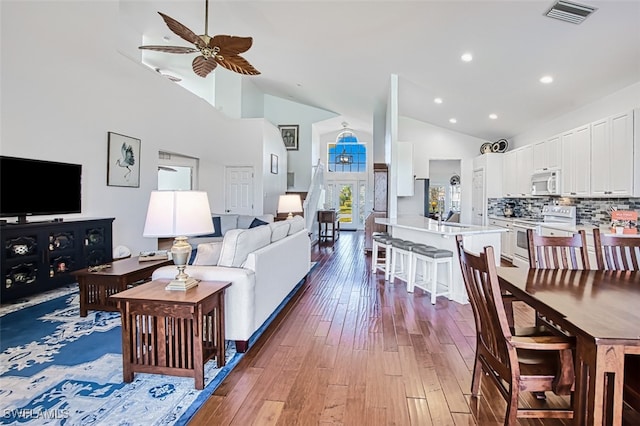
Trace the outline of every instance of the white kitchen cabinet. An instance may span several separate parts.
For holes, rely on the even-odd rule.
[[[484,176],[485,198],[501,198],[503,195],[503,158],[504,154],[500,153],[487,153],[474,158],[473,163],[473,170],[484,169]]]
[[[504,218],[506,219],[489,218],[489,225],[504,228],[508,231],[501,234],[501,257],[511,260],[513,255],[512,239],[514,235],[513,226],[513,220],[509,219]]]
[[[505,197],[525,197],[530,195],[531,191],[531,175],[533,171],[533,145],[527,145],[527,146],[508,152],[504,154],[503,169],[503,193]]]
[[[414,196],[414,184],[413,161],[413,144],[410,142],[397,142],[397,152],[398,158],[397,167],[397,196]]]
[[[533,144],[533,171],[542,171],[561,168],[561,159],[562,153],[560,141],[561,137],[559,134],[547,140],[541,141]]]
[[[516,196],[525,197],[531,195],[531,177],[533,170],[533,145],[529,145],[515,151],[516,153],[516,179],[517,183],[516,192]]]
[[[591,126],[588,124],[563,133],[561,137],[562,153],[562,195],[567,196],[590,196],[591,150]]]
[[[599,120],[591,124],[591,196],[634,196],[634,111],[629,111]]]
[[[517,164],[516,159],[517,151],[513,150],[515,151],[510,151],[503,154],[503,195],[506,197],[515,197],[517,190]]]

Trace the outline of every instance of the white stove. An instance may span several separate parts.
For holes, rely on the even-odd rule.
[[[576,207],[572,206],[549,205],[543,207],[542,214],[542,220],[519,218],[514,220],[513,225],[514,230],[513,247],[513,258],[512,262],[514,266],[529,268],[527,229],[533,229],[536,233],[540,233],[540,226],[544,224],[549,225],[565,225],[568,227],[575,227],[577,218]]]

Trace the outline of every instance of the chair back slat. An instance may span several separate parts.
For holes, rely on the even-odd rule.
[[[529,248],[529,260],[530,268],[535,269],[589,269],[585,231],[581,230],[571,236],[543,236],[536,234],[534,230],[529,229],[527,232]]]
[[[493,368],[508,376],[513,368],[517,369],[518,365],[513,366],[512,361],[517,355],[514,348],[506,343],[511,339],[511,334],[504,305],[495,267],[493,247],[489,246],[485,247],[484,251],[478,255],[465,251],[462,246],[462,239],[458,238],[458,252],[465,285],[474,315],[479,342],[484,350],[485,356],[490,356],[488,362],[492,363]]]
[[[610,234],[602,234],[598,228],[594,228],[593,233],[596,256],[597,268],[601,270],[621,270],[625,271],[634,270],[639,270],[640,260],[640,236],[621,236]]]

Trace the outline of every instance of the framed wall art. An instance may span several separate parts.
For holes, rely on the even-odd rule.
[[[278,156],[274,154],[271,154],[271,173],[274,174],[278,174]]]
[[[140,187],[140,158],[141,140],[139,139],[112,132],[108,132],[108,152],[107,175],[107,186],[136,187]]]
[[[298,139],[299,125],[279,125],[279,127],[284,144],[287,150],[298,150]]]

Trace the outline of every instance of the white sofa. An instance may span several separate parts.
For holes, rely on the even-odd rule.
[[[267,224],[248,229],[233,229],[226,232],[223,241],[199,244],[193,265],[188,265],[185,271],[188,275],[200,280],[230,281],[232,285],[227,288],[225,295],[225,340],[235,340],[237,352],[246,352],[251,337],[265,322],[310,270],[310,241],[303,217],[298,216],[291,219]],[[175,266],[165,266],[154,271],[152,279],[173,279],[177,272]]]

